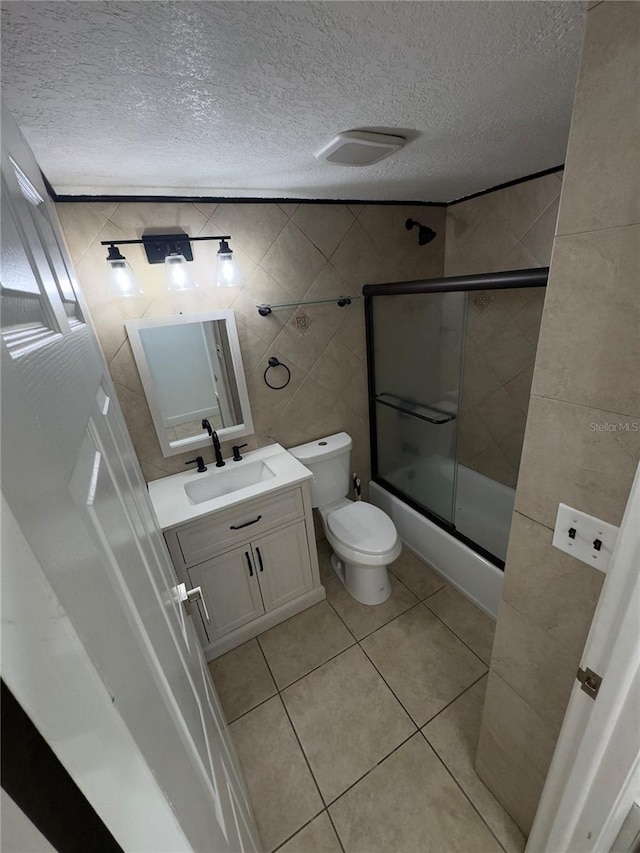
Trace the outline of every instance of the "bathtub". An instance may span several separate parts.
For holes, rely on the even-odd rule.
[[[392,519],[404,544],[438,571],[447,581],[492,618],[496,620],[504,576],[502,570],[375,482],[369,482],[369,500],[388,514]],[[455,516],[456,527],[468,538],[478,543],[501,559],[505,558],[515,495],[514,490],[460,464],[457,473]],[[429,462],[425,462],[420,477],[433,483],[438,477],[437,467],[430,470]],[[394,482],[395,488],[401,488],[400,482]]]

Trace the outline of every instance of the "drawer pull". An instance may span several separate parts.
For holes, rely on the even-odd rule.
[[[255,548],[258,559],[259,565],[259,571],[263,573],[263,564],[262,557],[260,551],[261,550],[257,547]]]
[[[252,578],[253,575],[253,568],[250,556],[248,552],[245,552],[245,557],[246,557],[249,570],[249,573]]]
[[[247,522],[240,525],[231,525],[230,528],[232,530],[238,530],[251,525],[258,522],[262,519],[262,515],[258,515],[258,517],[252,520]]]

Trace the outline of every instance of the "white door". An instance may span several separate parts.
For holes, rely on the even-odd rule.
[[[164,541],[156,526],[146,490],[100,351],[73,285],[74,277],[60,240],[53,212],[36,163],[12,118],[2,110],[2,493],[29,547],[103,683],[185,839],[185,850],[217,851],[258,850],[257,833],[235,754],[191,624],[176,596],[176,580]],[[46,729],[46,714],[56,714],[55,696],[49,707],[31,706],[20,679],[28,677],[29,658],[16,667],[3,659],[3,676],[29,716],[37,715]],[[127,850],[125,817],[120,825],[107,826]],[[103,764],[117,760],[105,742]],[[56,650],[42,645],[38,654],[55,656]],[[62,761],[66,744],[52,744]],[[104,815],[100,802],[93,802],[97,812]]]
[[[581,670],[590,669],[603,679],[594,698],[582,689],[578,680],[574,685],[527,847],[527,853],[547,853],[552,850],[567,853],[608,853],[633,803],[640,798],[640,570],[640,465],[637,471],[606,577],[580,663]]]

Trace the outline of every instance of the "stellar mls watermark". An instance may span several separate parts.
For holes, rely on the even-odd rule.
[[[638,432],[640,429],[640,423],[636,421],[632,421],[612,422],[604,421],[602,422],[592,422],[588,425],[590,430],[596,432]]]

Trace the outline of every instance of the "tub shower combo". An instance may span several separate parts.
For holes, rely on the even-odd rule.
[[[544,268],[365,286],[372,468],[370,500],[391,516],[403,541],[490,615],[496,617],[515,495],[515,488],[537,333],[549,268]]]

